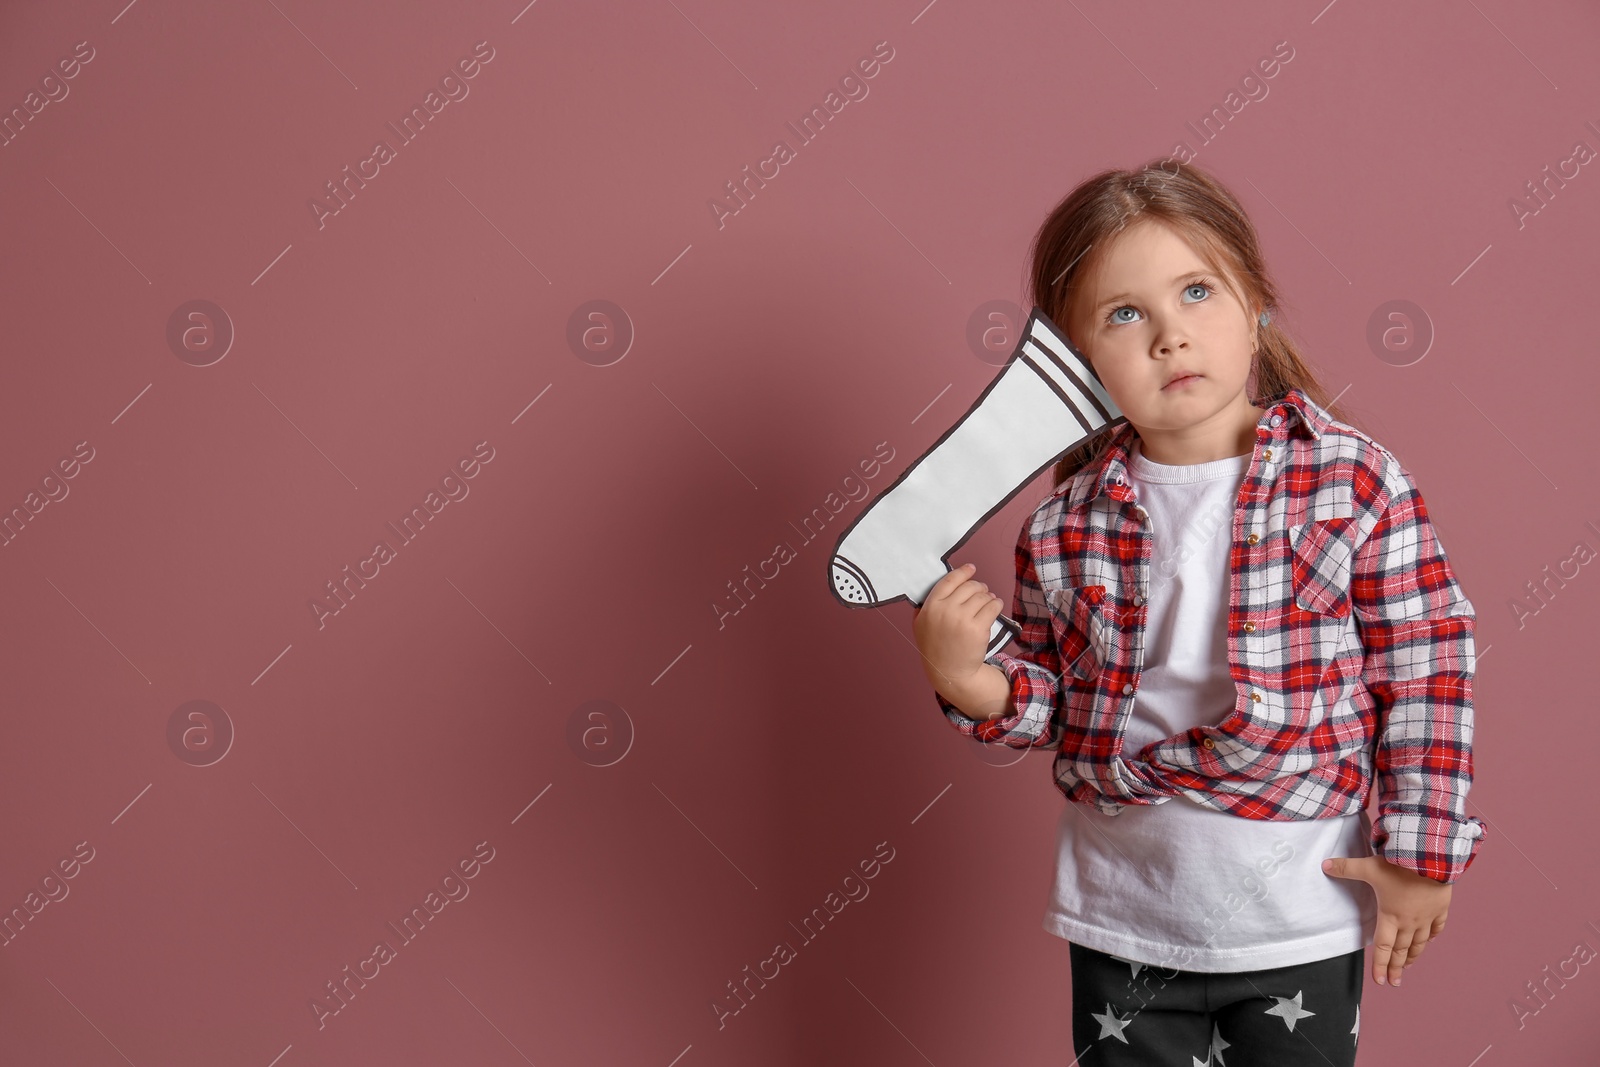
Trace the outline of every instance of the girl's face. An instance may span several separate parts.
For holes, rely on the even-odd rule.
[[[1101,258],[1098,275],[1073,311],[1069,338],[1088,359],[1109,393],[1142,438],[1142,451],[1155,462],[1189,464],[1243,454],[1253,448],[1255,424],[1264,412],[1249,403],[1247,387],[1255,344],[1256,309],[1244,308],[1180,235],[1160,220],[1145,218],[1122,230]]]

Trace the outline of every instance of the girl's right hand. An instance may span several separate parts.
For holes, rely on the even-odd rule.
[[[923,668],[931,684],[948,698],[976,675],[983,667],[993,623],[1003,610],[1003,601],[984,584],[975,580],[975,565],[965,564],[940,578],[930,590],[920,608],[913,608],[913,627],[915,640],[922,657]]]

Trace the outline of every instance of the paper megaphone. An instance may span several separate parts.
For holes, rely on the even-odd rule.
[[[875,607],[905,598],[920,606],[933,585],[951,569],[945,559],[983,523],[1048,466],[1106,428],[1124,419],[1088,363],[1043,311],[1035,307],[1008,362],[964,416],[876,498],[839,539],[831,564],[830,583],[836,597],[850,607]],[[1009,643],[1020,628],[1002,613],[991,630],[986,659]]]

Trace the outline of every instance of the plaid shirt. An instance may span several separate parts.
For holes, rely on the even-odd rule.
[[[1378,775],[1379,813],[1372,826],[1372,850],[1387,861],[1448,884],[1474,859],[1487,827],[1463,809],[1472,777],[1474,610],[1457,583],[1411,475],[1388,451],[1354,428],[1337,421],[1297,389],[1266,403],[1232,519],[1227,646],[1236,695],[1233,711],[1216,725],[1198,727],[1125,754],[1122,735],[1140,680],[1152,553],[1146,516],[1126,475],[1132,424],[1117,423],[1097,457],[1040,503],[1024,526],[1014,551],[1018,580],[1012,608],[1019,654],[999,651],[987,659],[1011,681],[1011,709],[990,721],[970,719],[937,692],[938,703],[953,726],[976,740],[1019,748],[1055,747],[1054,781],[1067,798],[1117,815],[1125,805],[1161,803],[1180,792],[1209,808],[1253,819],[1302,820],[1355,814],[1367,805],[1374,764]]]

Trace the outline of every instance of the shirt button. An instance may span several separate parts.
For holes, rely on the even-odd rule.
[[[1133,603],[1137,606],[1142,606],[1145,602],[1145,597],[1140,594],[1136,594],[1133,598]]]
[[[1213,749],[1215,746],[1215,740],[1208,736],[1204,738],[1203,743],[1204,747],[1208,749]]]
[[[1273,451],[1269,448],[1264,451],[1264,458],[1267,460],[1271,460],[1273,456]]]
[[[1270,420],[1270,425],[1274,427],[1280,426],[1284,418],[1280,415],[1273,415]]]
[[[1124,685],[1123,690],[1124,695],[1131,695],[1134,691],[1134,687],[1131,683]]]
[[[1246,539],[1247,544],[1254,545],[1258,543],[1260,539],[1258,535],[1251,533]]]
[[[1247,632],[1253,633],[1256,628],[1254,622],[1245,622],[1243,629]]]
[[[1253,692],[1251,695],[1251,700],[1255,702],[1261,702],[1262,698],[1259,692]]]

